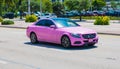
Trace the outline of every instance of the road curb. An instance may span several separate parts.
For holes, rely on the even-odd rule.
[[[7,28],[15,28],[22,29],[26,29],[26,27],[22,27],[10,26],[0,26],[0,27]]]
[[[28,29],[26,27],[22,27],[10,26],[0,26],[0,27],[7,28],[11,28],[24,29]],[[107,33],[101,32],[97,32],[98,34],[109,35],[113,35],[120,36],[120,34],[116,33]]]
[[[98,34],[109,35],[113,35],[120,36],[120,34],[114,33],[106,33],[98,32]]]

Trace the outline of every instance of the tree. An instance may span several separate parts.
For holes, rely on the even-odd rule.
[[[68,10],[76,10],[81,14],[81,12],[84,8],[86,11],[89,7],[89,5],[88,0],[69,0],[65,2],[66,7],[67,5]],[[80,22],[81,20],[81,15],[80,16]]]
[[[52,3],[48,0],[41,0],[42,2],[42,11],[45,12],[52,12]],[[31,0],[30,4],[31,12],[41,11],[40,10],[40,0]],[[27,11],[28,7],[28,1],[26,0],[24,2],[23,0],[20,8],[21,9],[24,11]]]
[[[2,0],[0,0],[0,16],[2,16],[2,2],[3,4]]]
[[[65,2],[66,7],[67,5],[68,10],[77,10],[75,9],[81,10],[85,9],[86,11],[89,7],[89,3],[88,0],[68,0],[66,1]]]
[[[52,12],[52,2],[51,4],[50,0],[44,0],[43,2],[43,6],[42,7],[45,13],[46,12]]]
[[[4,0],[5,4],[9,6],[14,5],[14,0]]]
[[[117,3],[113,0],[111,2],[111,7],[115,9],[116,7],[117,9]]]
[[[28,2],[26,1],[22,1],[22,4],[20,4],[18,9],[20,10],[18,11],[22,10],[23,11],[27,11],[28,7]]]
[[[105,0],[94,0],[92,1],[93,9],[96,10],[101,10],[102,8],[102,6],[103,8],[106,4]]]
[[[67,0],[66,2],[65,0],[65,5],[66,5],[68,10],[76,10],[77,9],[79,5],[79,1],[77,0]]]
[[[54,2],[52,6],[53,6],[53,13],[54,13],[59,17],[64,14],[64,5],[59,2]]]
[[[40,8],[39,10],[40,4],[38,2],[32,1],[30,3],[31,8],[31,12],[34,12],[40,10]]]
[[[12,6],[10,5],[14,5],[14,4],[13,0],[0,0],[0,16],[2,16],[2,10],[3,12],[2,7],[3,4],[7,5],[7,7]]]
[[[79,10],[88,10],[90,6],[88,0],[83,0],[79,2]]]

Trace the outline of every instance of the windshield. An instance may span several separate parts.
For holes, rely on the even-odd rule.
[[[55,23],[56,24],[58,28],[67,27],[73,27],[80,26],[78,24],[73,21],[69,19],[54,19]]]

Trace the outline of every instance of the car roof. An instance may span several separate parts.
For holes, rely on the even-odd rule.
[[[45,20],[43,19],[50,20],[54,20],[52,21],[57,20],[68,20],[70,18],[43,18],[39,20]]]
[[[70,18],[52,18],[50,19],[57,20],[68,20]]]
[[[44,19],[70,19],[68,18],[41,18]]]

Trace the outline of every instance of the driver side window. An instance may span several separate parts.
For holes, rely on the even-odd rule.
[[[43,26],[45,22],[45,20],[40,20],[40,21],[35,24],[35,25],[39,26]]]
[[[44,24],[44,26],[51,27],[49,26],[54,25],[54,23],[52,21],[48,20],[46,20]]]

